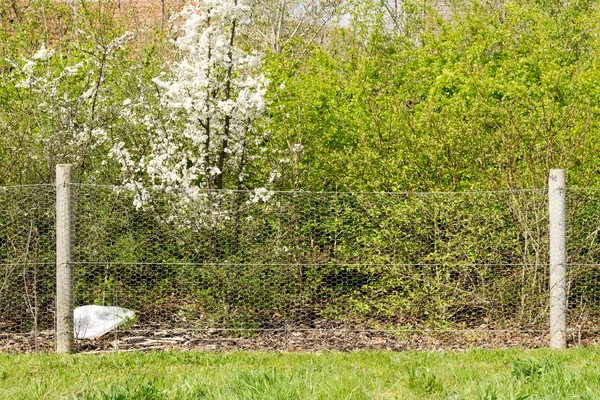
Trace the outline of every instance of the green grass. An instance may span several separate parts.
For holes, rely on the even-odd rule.
[[[63,356],[48,354],[0,354],[0,398],[7,399],[282,399],[580,399],[600,399],[600,346],[556,352],[548,350],[474,350],[463,352],[362,352],[350,353],[328,352],[322,354],[237,352],[230,353],[169,352]]]

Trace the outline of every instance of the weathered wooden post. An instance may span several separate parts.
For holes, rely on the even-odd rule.
[[[56,165],[56,280],[57,291],[56,296],[56,353],[74,353],[74,325],[73,292],[72,247],[72,232],[73,218],[71,178],[73,165],[67,164]]]
[[[550,277],[550,347],[554,349],[566,349],[567,308],[566,265],[566,199],[565,172],[561,169],[551,169],[548,183],[549,191],[549,213]]]

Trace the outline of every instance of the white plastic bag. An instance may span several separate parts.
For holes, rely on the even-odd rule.
[[[114,306],[105,306],[87,305],[79,307],[74,310],[74,330],[75,338],[80,339],[95,339],[102,336],[125,322],[135,319],[135,313],[130,310]]]

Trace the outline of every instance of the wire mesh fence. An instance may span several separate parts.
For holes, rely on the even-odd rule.
[[[55,190],[53,185],[34,185],[26,186],[0,188],[0,308],[1,312],[0,323],[0,342],[27,341],[21,337],[24,335],[37,347],[39,337],[49,338],[54,328],[55,258]],[[22,340],[17,339],[14,335],[18,335]]]
[[[96,341],[78,341],[78,349],[175,347],[190,348],[389,348],[545,345],[549,319],[548,210],[547,190],[446,193],[352,193],[241,191],[198,191],[190,194],[175,190],[72,184],[74,304],[120,306],[134,311],[137,318]],[[50,348],[54,324],[55,260],[54,186],[38,186],[0,189],[0,261],[5,282],[0,291],[3,314],[0,330],[17,342],[27,335],[39,340],[38,348]],[[600,327],[600,310],[598,299],[600,246],[596,237],[600,226],[600,191],[568,189],[567,212],[569,268],[569,339],[586,340]]]
[[[344,329],[384,332],[492,330],[547,330],[547,203],[544,191],[493,192],[460,194],[249,192],[199,192],[192,196],[178,191],[142,190],[78,185],[75,189],[75,266],[76,304],[120,305],[138,312],[137,330],[187,329],[198,332],[219,330],[221,336],[242,336],[262,332],[338,331]]]
[[[598,234],[600,230],[600,189],[568,189],[566,194],[567,198],[567,220],[566,225],[568,265],[568,327],[579,337],[587,333],[600,331],[600,246]]]

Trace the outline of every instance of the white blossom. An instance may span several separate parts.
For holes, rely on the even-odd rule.
[[[293,145],[290,150],[293,153],[300,153],[304,148],[303,144],[297,143]]]
[[[265,188],[257,188],[252,192],[248,201],[247,200],[247,204],[255,204],[260,202],[264,202],[265,203],[269,201],[272,196],[273,196],[274,192],[270,191]]]
[[[275,169],[271,171],[268,179],[268,183],[270,184],[274,182],[281,177],[281,173],[276,169]]]
[[[202,4],[194,3],[186,7],[180,15],[179,35],[173,42],[179,52],[178,61],[170,65],[169,69],[152,80],[161,92],[159,110],[151,110],[138,119],[150,134],[143,150],[127,147],[123,142],[115,143],[109,155],[120,163],[125,171],[138,172],[125,178],[126,182],[146,183],[170,192],[176,187],[179,198],[178,208],[183,212],[192,201],[206,201],[206,209],[195,209],[214,225],[215,221],[230,218],[225,212],[214,207],[204,189],[225,189],[224,180],[229,179],[230,184],[242,183],[247,175],[244,164],[254,156],[247,153],[249,144],[260,143],[261,132],[256,128],[256,122],[264,117],[267,80],[260,71],[261,59],[257,53],[248,54],[236,46],[236,36],[247,26],[250,10],[243,0],[206,0]],[[258,188],[252,195],[259,201],[267,201],[270,195]],[[139,203],[144,201],[144,196],[136,198]],[[130,106],[128,99],[123,102],[123,106]],[[129,118],[135,118],[129,113],[123,113]]]
[[[42,45],[38,51],[32,56],[32,60],[48,61],[52,56],[54,54],[54,50],[49,50],[49,51],[45,48],[45,44],[42,44]]]

